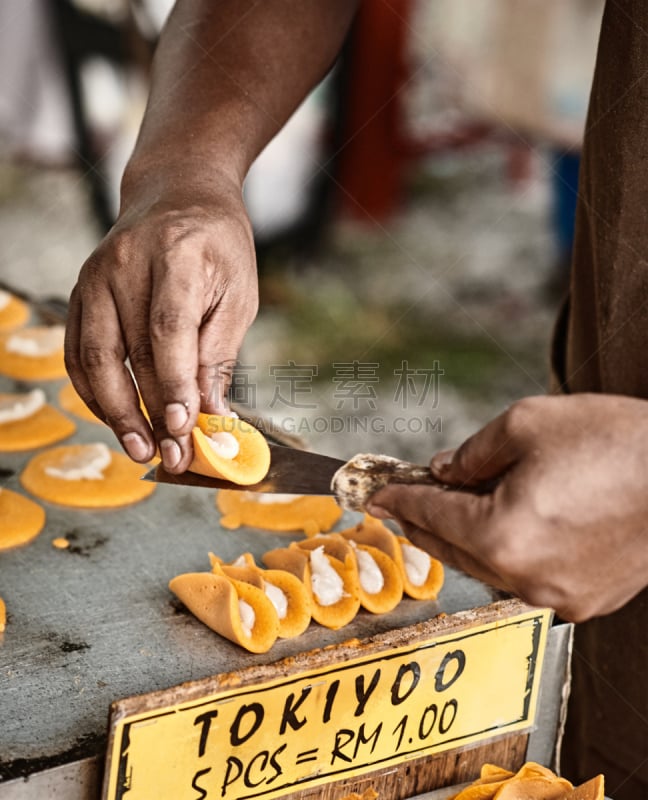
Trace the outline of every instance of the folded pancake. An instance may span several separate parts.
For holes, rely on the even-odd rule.
[[[507,779],[484,781],[478,780],[466,787],[459,793],[447,799],[449,800],[493,800],[497,796],[497,792],[503,787]]]
[[[308,589],[310,584],[310,565],[309,556],[307,552],[298,548],[290,547],[278,548],[267,551],[262,555],[261,559],[266,567],[270,569],[285,570],[297,577]]]
[[[0,289],[0,332],[5,332],[13,330],[22,326],[28,321],[30,314],[29,306],[17,297],[9,292]]]
[[[367,514],[365,514],[361,522],[350,528],[340,531],[340,535],[348,540],[352,540],[359,544],[369,545],[377,548],[399,563],[400,555],[400,549],[394,533],[380,520]]]
[[[600,774],[578,786],[563,796],[563,800],[605,800],[604,779],[604,775]]]
[[[527,762],[515,773],[490,764],[485,764],[482,768],[480,777],[448,800],[559,800],[569,796],[573,787],[569,781],[559,777],[547,768],[534,762]]]
[[[216,574],[222,573],[231,578],[244,581],[263,590],[275,607],[279,621],[279,638],[292,638],[304,632],[310,623],[312,602],[306,587],[296,576],[285,570],[263,569],[255,564],[253,556],[249,553],[245,553],[230,564],[226,564],[211,554],[212,571]]]
[[[315,536],[308,540],[296,543],[301,547],[311,550],[322,543],[326,553],[344,563],[348,557],[354,561],[357,578],[356,588],[361,606],[372,613],[385,613],[392,610],[400,602],[403,592],[403,581],[398,564],[382,551],[369,545],[359,544],[352,539],[345,537],[338,533]]]
[[[495,796],[498,800],[518,800],[522,798],[530,800],[562,800],[565,796],[566,792],[572,788],[570,782],[554,777],[553,779],[541,776],[531,777],[520,777],[515,776],[502,784]],[[466,800],[474,800],[474,798],[466,798]]]
[[[436,599],[444,581],[444,571],[442,563],[411,543],[405,537],[394,534],[378,519],[365,515],[363,521],[354,527],[341,532],[340,535],[359,544],[370,545],[384,552],[397,564],[403,580],[403,591],[412,598],[423,600]]]
[[[311,614],[313,619],[320,624],[331,629],[337,629],[351,622],[360,608],[357,571],[353,556],[347,556],[344,562],[325,553],[324,544],[314,545],[312,550],[299,546],[313,540],[306,540],[299,544],[292,542],[288,548],[279,548],[269,551],[263,555],[262,560],[271,569],[287,570],[301,580],[306,589],[311,601]]]
[[[372,613],[386,613],[394,609],[402,599],[403,591],[403,578],[396,562],[384,552],[370,545],[358,544],[350,539],[357,560],[359,579],[359,595],[361,606]]]
[[[26,393],[0,393],[0,452],[14,452],[28,450],[50,445],[69,437],[75,432],[76,426],[69,418],[47,403],[44,392],[39,388]]]
[[[220,635],[254,653],[266,653],[276,640],[279,629],[279,620],[274,606],[262,589],[245,582],[230,578],[222,574],[204,573],[188,573],[177,576],[170,581],[169,588],[199,620]]]
[[[80,508],[115,508],[139,502],[153,493],[156,484],[139,480],[147,470],[147,466],[136,464],[123,454],[112,450],[102,443],[61,446],[45,451],[36,455],[29,461],[20,478],[23,487],[38,498],[59,505]]]
[[[491,783],[495,781],[502,781],[507,779],[513,777],[515,773],[511,771],[493,764],[486,763],[482,765],[480,773],[480,779],[474,783]]]
[[[402,558],[402,572],[404,593],[412,598],[422,600],[435,600],[444,583],[444,568],[441,562],[433,558],[425,551],[417,547],[402,536],[395,537],[400,547]]]
[[[35,538],[43,529],[46,517],[44,509],[33,501],[14,491],[4,488],[0,490],[0,550],[20,546],[26,544]]]
[[[343,514],[342,510],[333,497],[259,493],[231,490],[219,490],[215,502],[223,515],[220,521],[224,528],[233,529],[245,526],[274,531],[285,532],[303,531],[307,536],[330,530]]]
[[[33,381],[58,379],[66,376],[63,351],[64,325],[35,326],[22,329],[18,331],[0,334],[0,373],[17,380]]]
[[[4,632],[6,625],[6,605],[3,599],[0,596],[0,633]]]
[[[72,383],[68,381],[60,390],[58,396],[59,405],[67,412],[85,421],[103,425],[104,423],[90,411],[76,391]]]
[[[189,468],[193,472],[211,477],[222,478],[241,485],[252,485],[262,480],[268,471],[270,464],[270,451],[267,441],[258,430],[246,422],[234,416],[209,415],[202,413],[198,415],[197,424],[192,431],[194,458]]]

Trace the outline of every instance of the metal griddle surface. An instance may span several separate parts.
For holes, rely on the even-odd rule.
[[[443,612],[450,614],[489,604],[493,598],[487,587],[449,570],[438,602],[403,601],[392,614],[377,616],[361,611],[353,623],[335,632],[313,623],[300,638],[277,642],[268,654],[251,655],[215,634],[178,607],[167,587],[168,581],[180,572],[209,570],[209,550],[229,561],[248,549],[258,558],[265,550],[285,545],[296,536],[274,535],[249,529],[222,530],[211,490],[160,485],[151,499],[122,510],[96,512],[60,508],[46,503],[47,525],[38,538],[27,546],[0,553],[0,595],[7,603],[8,625],[0,640],[0,780],[102,752],[110,702],[116,699],[262,663],[356,637],[362,637],[419,622]],[[31,454],[0,455],[0,486],[21,491],[18,476]],[[79,432],[66,443],[100,441],[117,446],[113,435],[104,427],[76,420]],[[72,543],[68,551],[53,548],[52,539],[65,535]],[[33,388],[0,379],[0,392]],[[44,388],[54,405],[61,382],[49,382]],[[337,528],[355,523],[360,515],[346,513]]]

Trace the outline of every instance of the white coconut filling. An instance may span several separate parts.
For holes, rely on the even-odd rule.
[[[264,591],[266,595],[270,600],[275,608],[275,609],[280,620],[285,619],[288,608],[288,600],[286,594],[277,586],[266,581],[264,583]]]
[[[377,563],[371,554],[365,550],[358,547],[354,540],[349,543],[354,548],[358,567],[359,580],[362,588],[367,594],[378,594],[384,587],[384,576]]]
[[[105,478],[104,471],[110,464],[112,459],[110,449],[103,443],[84,445],[80,452],[70,454],[63,458],[58,466],[50,466],[45,468],[45,472],[52,477],[67,480],[101,480]]]
[[[330,606],[340,601],[346,595],[342,579],[333,567],[324,552],[323,544],[310,552],[311,586],[317,602],[322,606]]]
[[[246,492],[247,498],[260,504],[286,504],[292,502],[302,496],[297,494],[269,493],[264,493]]]
[[[231,561],[231,566],[238,567],[243,567],[247,566],[247,562],[244,556],[245,555],[240,555],[237,559],[232,562]]]
[[[403,556],[406,575],[410,583],[414,586],[422,586],[426,581],[430,572],[431,562],[431,558],[429,554],[419,548],[409,544],[401,544],[401,548]]]
[[[19,394],[0,399],[0,424],[25,419],[33,415],[45,405],[46,401],[45,393],[40,389],[36,389],[24,394]]]
[[[29,357],[39,357],[48,356],[63,350],[65,327],[60,325],[43,328],[25,329],[9,337],[5,346],[8,352]]]
[[[4,310],[9,304],[12,298],[11,294],[3,290],[0,290],[0,311]]]
[[[238,440],[233,434],[224,431],[214,433],[206,438],[215,454],[224,459],[232,460],[238,455],[240,448]]]
[[[242,629],[247,637],[251,637],[255,622],[256,616],[253,607],[243,599],[239,598],[238,601],[239,612]]]

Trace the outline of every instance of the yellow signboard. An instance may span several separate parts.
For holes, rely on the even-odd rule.
[[[105,796],[109,800],[143,800],[173,798],[240,800],[247,798],[279,798],[298,788],[315,786],[530,727],[533,723],[550,611],[538,610],[421,642],[287,676],[124,717],[116,723]]]

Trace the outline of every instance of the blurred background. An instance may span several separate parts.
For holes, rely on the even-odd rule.
[[[546,391],[552,321],[567,287],[580,148],[604,0],[364,0],[338,63],[256,162],[245,186],[246,199],[255,230],[261,286],[261,310],[243,348],[232,391],[233,399],[268,417],[287,432],[299,434],[314,448],[343,457],[359,451],[377,451],[426,462],[433,451],[456,445],[517,398]],[[116,217],[120,176],[132,147],[145,104],[151,56],[171,0],[2,0],[0,7],[0,284],[36,298],[68,297],[80,267]]]

